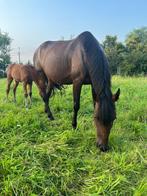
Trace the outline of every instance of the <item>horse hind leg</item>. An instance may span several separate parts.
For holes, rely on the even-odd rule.
[[[29,98],[30,106],[32,105],[32,83],[28,84],[27,86]]]
[[[16,90],[18,86],[19,82],[15,81],[14,82],[13,92],[14,98],[14,102],[16,102]]]
[[[53,88],[53,84],[49,82],[48,83],[47,87],[44,86],[44,88],[39,87],[39,93],[43,100],[45,105],[44,108],[45,113],[47,113],[47,115],[50,120],[54,120],[54,118],[50,109],[49,104],[49,99],[51,95]]]
[[[10,87],[13,80],[14,79],[7,79],[7,83],[6,92],[6,98],[8,102],[8,96],[10,91]]]
[[[74,112],[72,121],[72,125],[75,130],[77,126],[77,116],[80,106],[80,96],[82,85],[81,83],[73,83],[73,102],[74,106],[73,109],[74,107]]]
[[[52,90],[52,85],[48,83],[47,90],[46,91],[46,95],[43,99],[45,103],[45,113],[47,113],[48,117],[50,120],[54,120],[54,118],[50,109],[49,104],[49,99],[51,95],[53,88]]]
[[[28,110],[28,98],[27,87],[27,83],[25,81],[23,84],[24,93],[25,101],[25,106]]]

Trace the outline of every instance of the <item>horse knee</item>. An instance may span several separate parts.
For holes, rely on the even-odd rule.
[[[46,96],[43,95],[41,96],[44,102],[46,103]]]
[[[29,96],[32,97],[32,92],[31,93],[30,91]]]
[[[6,91],[7,95],[9,92],[9,88],[7,88]]]
[[[79,110],[80,106],[80,104],[79,103],[75,103],[74,106],[74,111],[77,112]]]
[[[42,98],[45,103],[46,101],[46,94],[44,92],[40,91],[39,92],[39,93]]]

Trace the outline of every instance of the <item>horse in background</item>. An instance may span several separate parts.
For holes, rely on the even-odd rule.
[[[92,94],[94,106],[94,119],[97,130],[97,146],[99,146],[100,150],[104,151],[108,150],[108,142],[109,134],[116,116],[115,103],[118,99],[120,94],[120,89],[118,89],[117,93],[113,95],[111,91],[111,78],[108,65],[108,62],[103,50],[99,43],[96,39],[91,33],[86,31],[82,33],[73,40],[63,41],[47,41],[40,45],[34,54],[34,65],[36,69],[42,71],[46,75],[48,82],[47,94],[42,94],[43,99],[45,103],[45,111],[47,114],[49,119],[54,119],[49,106],[49,99],[52,91],[56,86],[59,87],[65,84],[73,84],[73,105],[74,113],[72,123],[73,128],[77,128],[77,114],[80,107],[80,97],[81,89],[83,84],[91,84],[92,90]]]
[[[39,92],[42,93],[46,88],[45,78],[42,72],[36,70],[35,67],[29,64],[23,65],[24,64],[19,64],[13,63],[15,64],[9,64],[6,71],[7,75],[7,84],[6,93],[7,99],[8,101],[8,97],[10,89],[11,84],[14,79],[13,94],[14,98],[14,102],[16,102],[16,91],[19,84],[21,82],[23,83],[23,87],[25,100],[25,105],[28,109],[28,99],[29,97],[30,106],[32,102],[32,87],[33,81],[34,81],[39,89]]]

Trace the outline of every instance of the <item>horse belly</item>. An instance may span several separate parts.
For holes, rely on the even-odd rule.
[[[42,67],[48,79],[49,80],[50,80],[55,83],[63,84],[68,83],[68,84],[72,83],[71,72],[71,66],[69,64],[65,64],[60,61],[62,60],[55,59],[53,60],[48,60],[49,63],[45,64]]]
[[[57,66],[50,66],[51,69],[50,69],[46,71],[45,72],[47,76],[48,79],[56,83],[63,84],[71,84],[76,80],[81,81],[85,80],[83,78],[83,72],[79,69],[72,68],[71,66],[62,66],[62,64],[59,68],[59,66],[55,67]]]

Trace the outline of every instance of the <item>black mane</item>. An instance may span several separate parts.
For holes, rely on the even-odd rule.
[[[99,113],[97,114],[100,121],[105,125],[106,125],[112,122],[115,118],[115,106],[112,100],[111,85],[111,78],[107,59],[102,48],[99,43],[91,33],[86,31],[81,34],[77,37],[82,43],[84,50],[84,56],[87,68],[89,72],[91,79],[93,88],[94,88],[96,94],[100,105],[99,106]]]

